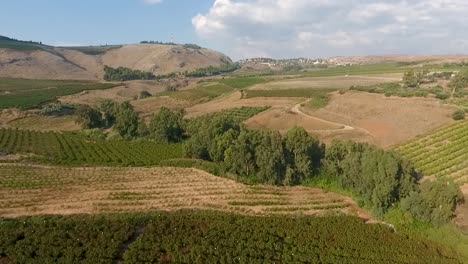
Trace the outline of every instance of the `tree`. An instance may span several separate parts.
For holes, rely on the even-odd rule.
[[[118,109],[118,104],[111,100],[105,100],[101,103],[100,107],[100,111],[102,112],[103,125],[107,128],[109,128],[113,126],[116,120],[116,117]]]
[[[224,163],[228,171],[243,177],[249,177],[254,176],[256,171],[255,150],[255,146],[252,141],[253,137],[252,132],[247,130],[242,130],[238,137],[235,141],[225,152],[225,158]]]
[[[184,132],[184,126],[183,111],[172,111],[168,108],[162,107],[159,112],[154,114],[150,122],[149,127],[151,136],[154,140],[166,142],[178,142],[182,140]]]
[[[100,127],[100,126],[102,122],[101,118],[101,114],[98,110],[91,107],[87,105],[83,105],[79,106],[76,112],[77,118],[76,122],[80,124],[84,129],[88,129]]]
[[[401,201],[401,207],[403,211],[409,212],[418,220],[431,223],[435,225],[440,225],[448,222],[453,216],[457,204],[462,201],[463,196],[458,186],[452,182],[446,182],[442,180],[438,180],[432,181],[428,180],[420,183],[420,190],[412,191],[410,195]]]
[[[312,175],[314,171],[318,170],[323,153],[323,151],[317,139],[309,135],[305,129],[298,127],[296,127],[288,131],[285,140],[285,145],[288,152],[288,161],[291,174],[294,170],[292,181],[296,183],[300,183],[304,179]]]
[[[255,151],[256,166],[258,167],[257,177],[259,178],[260,182],[272,184],[282,184],[283,182],[286,170],[286,159],[285,150],[282,137],[278,132],[262,132],[261,139],[258,145],[256,146]],[[294,184],[294,182],[292,181],[286,185]]]
[[[131,139],[138,135],[138,128],[139,122],[137,113],[134,110],[132,105],[128,102],[123,102],[118,108],[116,112],[116,120],[114,128],[124,139]]]
[[[414,88],[418,86],[419,84],[418,79],[414,71],[412,69],[405,72],[403,78],[403,82],[406,87]]]

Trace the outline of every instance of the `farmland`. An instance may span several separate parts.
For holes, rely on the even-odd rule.
[[[397,147],[396,150],[413,162],[418,169],[426,175],[433,175],[441,178],[453,180],[461,184],[468,183],[468,163],[467,159],[468,155],[468,121],[461,121],[447,127],[442,128],[425,136],[419,137],[404,145]]]
[[[0,233],[4,239],[0,244],[0,254],[2,261],[23,262],[31,262],[132,263],[212,263],[216,262],[235,263],[273,263],[277,262],[324,263],[462,263],[457,257],[456,253],[433,243],[409,238],[404,235],[391,232],[385,225],[365,225],[361,219],[353,217],[302,217],[298,218],[282,217],[253,217],[207,211],[182,211],[173,213],[157,212],[143,214],[77,215],[72,217],[62,216],[43,216],[0,220]]]
[[[65,214],[142,211],[155,210],[175,210],[185,208],[200,208],[254,215],[289,214],[321,215],[334,213],[355,215],[361,210],[348,198],[332,193],[326,193],[319,189],[304,187],[281,188],[270,186],[251,186],[242,184],[232,180],[214,176],[205,172],[188,168],[159,167],[152,168],[84,167],[54,167],[34,165],[2,164],[0,168],[0,216],[9,216],[48,214]]]
[[[182,154],[182,144],[159,144],[152,142],[137,141],[133,142],[121,141],[107,141],[100,139],[94,139],[86,137],[76,133],[68,132],[59,133],[57,132],[44,132],[24,130],[4,129],[0,129],[0,152],[8,154],[20,154],[27,155],[29,159],[37,160],[48,163],[72,165],[131,165],[136,166],[155,165],[164,159],[179,158]]]
[[[24,109],[35,107],[47,102],[55,99],[58,97],[77,93],[88,90],[93,90],[108,89],[116,86],[117,84],[88,82],[68,81],[36,80],[14,79],[0,79],[0,109],[5,108],[12,108],[14,107]]]

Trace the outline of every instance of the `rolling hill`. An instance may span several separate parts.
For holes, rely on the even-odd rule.
[[[31,41],[22,41],[0,36],[0,77],[35,79],[62,79],[85,80],[102,80],[104,64],[114,68],[122,67],[151,72],[156,75],[166,74],[174,72],[180,72],[191,71],[210,66],[219,66],[232,63],[231,59],[223,54],[209,49],[197,48],[188,45],[148,44],[135,44],[106,46],[68,47],[54,47]]]

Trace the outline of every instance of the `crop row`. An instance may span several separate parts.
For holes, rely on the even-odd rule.
[[[435,175],[441,177],[457,179],[466,176],[466,171],[468,164],[466,161],[468,158],[468,121],[462,121],[438,130],[433,133],[417,139],[405,145],[396,148],[396,151],[400,153],[406,158],[412,161],[418,170],[427,175]]]
[[[422,240],[410,238],[397,232],[393,232],[383,225],[367,225],[360,218],[339,216],[319,217],[255,217],[205,211],[180,211],[172,213],[156,212],[149,214],[130,214],[87,216],[46,216],[0,220],[0,253],[3,260],[22,263],[218,263],[441,263],[461,263],[453,251],[441,248],[436,244]]]
[[[7,154],[35,154],[39,160],[55,164],[76,165],[113,165],[134,166],[155,165],[164,160],[182,157],[182,144],[160,144],[149,141],[111,141],[91,139],[75,133],[67,132],[62,133],[56,132],[41,132],[24,130],[4,129],[0,129],[0,152]]]

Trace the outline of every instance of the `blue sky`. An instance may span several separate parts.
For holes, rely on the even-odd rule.
[[[181,43],[194,43],[223,52],[235,59],[260,56],[277,58],[300,57],[324,57],[345,55],[398,54],[443,54],[468,53],[468,1],[464,0],[78,0],[1,0],[0,34],[26,40],[35,40],[54,45],[135,43],[144,40],[175,41]]]

